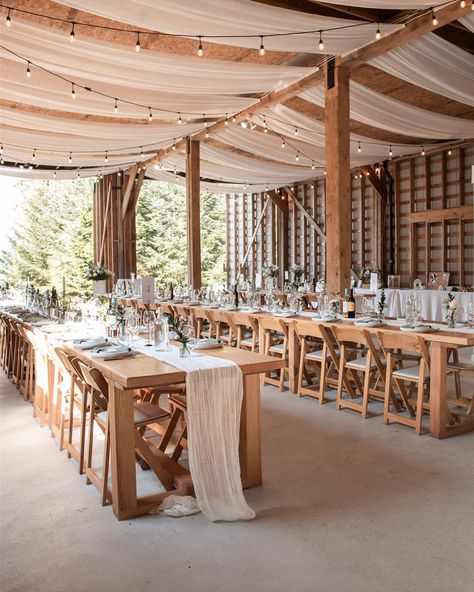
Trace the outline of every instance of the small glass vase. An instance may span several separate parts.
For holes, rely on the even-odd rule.
[[[187,343],[183,343],[179,349],[179,354],[180,358],[185,358],[190,357],[191,353],[188,347]]]
[[[448,316],[447,321],[447,327],[450,329],[454,329],[456,326],[456,321],[454,317],[455,316]]]

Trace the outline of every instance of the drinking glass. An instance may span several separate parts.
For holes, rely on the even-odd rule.
[[[137,314],[135,310],[131,310],[127,315],[126,322],[126,329],[129,335],[129,347],[132,348],[134,341],[134,336],[138,334],[140,328]]]
[[[467,310],[467,323],[470,328],[474,328],[474,302],[471,300],[468,305]]]

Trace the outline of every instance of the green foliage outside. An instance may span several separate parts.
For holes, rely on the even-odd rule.
[[[90,298],[92,291],[92,283],[85,279],[89,263],[93,261],[92,246],[92,204],[93,182],[87,179],[79,179],[71,181],[19,181],[24,198],[18,209],[18,222],[10,235],[10,248],[0,254],[0,275],[12,286],[23,288],[28,280],[42,291],[54,286],[61,297],[63,275],[67,278],[67,295],[71,298]],[[187,248],[185,198],[184,189],[172,184],[146,181],[143,185],[137,208],[137,272],[144,275],[153,275],[159,285],[172,281],[179,284],[184,284],[187,266]],[[225,261],[225,196],[202,191],[201,210],[203,285],[224,281],[223,265]]]

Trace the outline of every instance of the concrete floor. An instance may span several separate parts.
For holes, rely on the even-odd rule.
[[[383,426],[380,416],[363,421],[352,411],[336,412],[332,403],[322,406],[312,399],[300,399],[267,386],[262,393],[264,486],[245,493],[248,501],[258,514],[252,523],[212,524],[202,515],[176,519],[153,515],[118,523],[109,507],[100,507],[97,491],[78,475],[75,463],[58,451],[56,441],[31,418],[32,409],[1,374],[0,381],[1,425],[1,591],[6,592],[80,592],[84,591],[125,592],[241,592],[405,592],[471,592],[474,588],[474,433],[443,441],[416,436],[413,430],[400,426]]]

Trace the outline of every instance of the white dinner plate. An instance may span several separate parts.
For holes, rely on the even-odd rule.
[[[430,325],[422,325],[420,326],[413,327],[409,326],[401,326],[400,329],[402,332],[411,333],[427,333],[434,332],[440,330],[437,328],[435,328]]]

